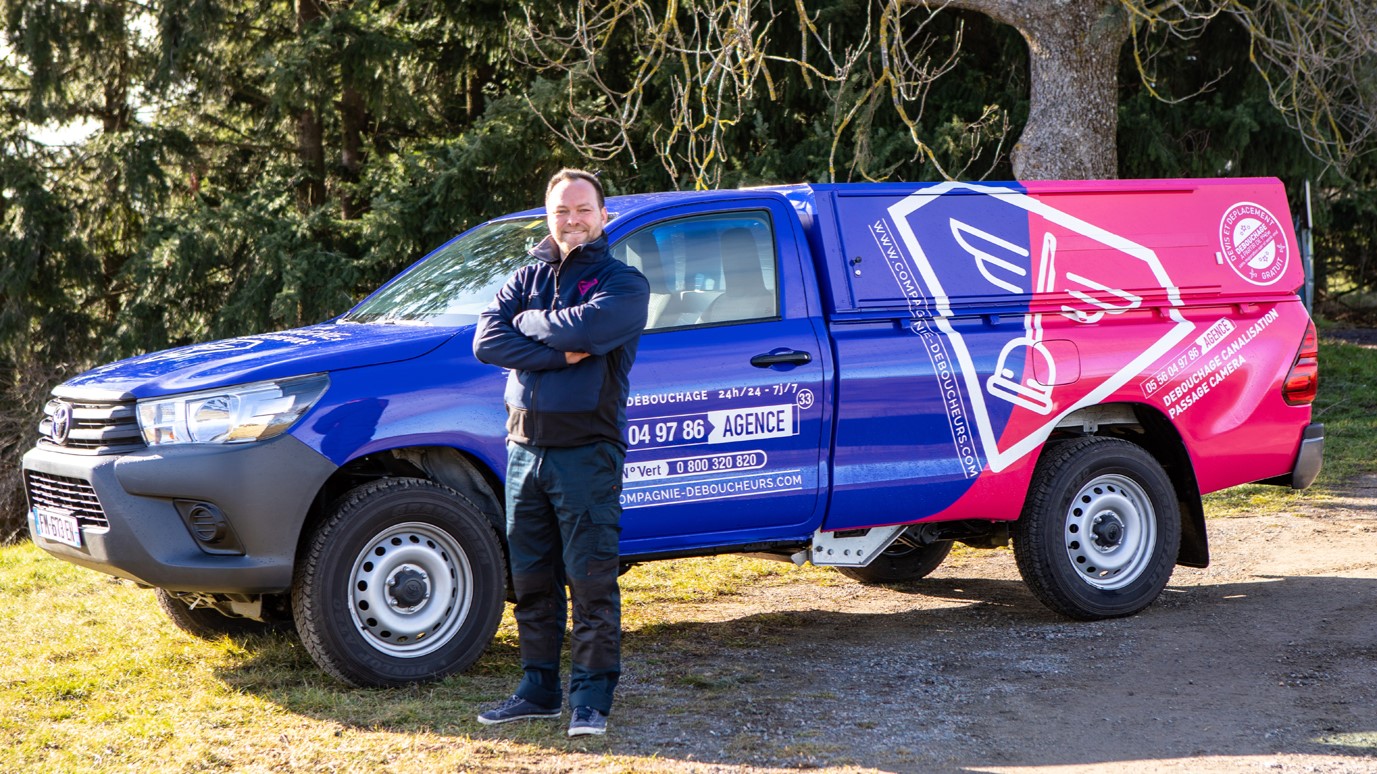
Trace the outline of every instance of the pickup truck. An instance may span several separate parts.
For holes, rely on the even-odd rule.
[[[653,293],[628,400],[621,550],[624,564],[735,552],[831,566],[863,583],[909,582],[933,572],[956,542],[981,548],[1011,544],[1019,571],[1038,599],[1058,614],[1087,620],[1135,614],[1156,599],[1177,564],[1203,568],[1209,557],[1201,494],[1255,481],[1303,489],[1321,469],[1323,426],[1311,421],[1318,377],[1316,329],[1297,293],[1304,271],[1282,185],[1276,179],[803,185],[610,197],[607,233],[616,256],[644,272]],[[505,604],[503,372],[472,357],[475,318],[546,231],[542,210],[489,220],[440,247],[340,317],[314,326],[175,348],[102,366],[57,385],[23,465],[33,541],[58,558],[151,587],[173,622],[209,636],[292,625],[321,668],[348,684],[386,686],[438,678],[471,665],[491,640]]]

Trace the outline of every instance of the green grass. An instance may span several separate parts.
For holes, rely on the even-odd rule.
[[[1377,350],[1321,337],[1320,388],[1314,411],[1314,418],[1326,425],[1325,464],[1318,485],[1324,488],[1332,488],[1359,475],[1372,472],[1377,466]]]
[[[533,723],[491,731],[472,719],[484,706],[507,695],[519,678],[515,630],[509,609],[492,646],[472,670],[435,684],[388,690],[351,689],[322,674],[294,637],[203,640],[178,631],[161,613],[150,591],[54,559],[28,543],[0,549],[0,697],[0,771],[139,772],[341,771],[345,772],[520,771],[551,766],[561,770],[656,771],[672,767],[667,762],[616,753],[614,739],[568,740],[561,724]],[[795,582],[845,582],[834,571],[740,556],[661,562],[635,568],[623,578],[628,656],[649,668],[680,669],[689,635],[681,624],[697,603],[712,601],[749,586]],[[683,690],[700,695],[751,682],[756,676],[707,665],[683,676]],[[758,646],[759,638],[727,628],[717,642],[696,644],[700,650]],[[634,697],[619,703],[619,712],[636,712]]]
[[[1211,494],[1205,498],[1207,516],[1222,516],[1273,512],[1294,507],[1302,500],[1321,502],[1358,476],[1377,470],[1377,349],[1358,346],[1326,337],[1322,329],[1320,353],[1320,387],[1313,411],[1313,420],[1325,423],[1326,438],[1323,470],[1315,483],[1309,490],[1297,491],[1282,487],[1262,485],[1246,485]]]

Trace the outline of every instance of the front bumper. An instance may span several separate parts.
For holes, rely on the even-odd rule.
[[[335,466],[320,454],[287,434],[270,441],[245,445],[164,447],[117,455],[78,455],[42,446],[29,451],[23,459],[26,483],[39,478],[94,494],[102,518],[81,525],[81,548],[43,538],[35,526],[34,493],[30,487],[29,528],[36,545],[63,560],[143,584],[178,591],[259,594],[289,590],[297,544],[310,505]],[[196,506],[211,506],[211,512],[222,514],[228,539],[208,540],[206,528],[196,537]]]

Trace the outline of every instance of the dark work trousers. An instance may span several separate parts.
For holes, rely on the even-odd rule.
[[[591,706],[607,715],[620,674],[621,612],[618,580],[619,568],[620,502],[624,453],[615,444],[602,442],[576,447],[538,447],[509,442],[506,490],[508,538],[523,677],[515,695],[545,707],[561,706],[560,659],[567,614],[566,583],[574,606],[571,645],[570,707]]]

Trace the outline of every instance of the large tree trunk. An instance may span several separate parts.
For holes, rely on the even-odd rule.
[[[1012,153],[1014,174],[1018,179],[1083,179],[1117,177],[1117,74],[1119,53],[1129,36],[1128,18],[1119,0],[951,0],[950,7],[977,11],[1018,29],[1028,44],[1030,59],[1030,110],[1026,126]]]
[[[119,175],[105,176],[105,195],[103,199],[109,209],[102,215],[107,224],[113,225],[109,238],[99,249],[104,292],[102,296],[105,319],[116,320],[122,310],[125,291],[120,282],[120,275],[136,249],[127,236],[138,232],[139,214],[134,210],[130,196],[121,189],[124,183]],[[103,71],[102,100],[99,110],[103,133],[108,137],[121,135],[132,130],[134,112],[130,100],[131,73],[134,67],[130,48],[131,44],[124,15],[118,12],[105,12],[103,29],[111,57],[115,60]]]
[[[300,211],[307,212],[324,203],[326,197],[325,182],[325,157],[322,125],[316,110],[308,101],[304,106],[296,117],[298,159],[301,165],[299,181],[297,185],[297,204]],[[297,0],[296,9],[297,32],[302,33],[322,18],[323,10],[318,0]]]
[[[298,156],[301,171],[297,188],[297,201],[299,210],[304,213],[309,211],[322,204],[325,199],[323,130],[315,110],[308,108],[298,113],[297,122]]]
[[[354,86],[347,84],[343,87],[339,108],[341,123],[341,174],[344,190],[341,196],[341,213],[344,220],[355,220],[368,211],[368,202],[357,189],[364,163],[363,133],[367,118],[367,111],[362,94]]]

